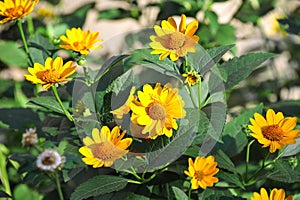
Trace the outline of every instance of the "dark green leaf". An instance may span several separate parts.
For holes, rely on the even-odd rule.
[[[133,84],[134,78],[133,71],[131,70],[129,70],[120,76],[114,81],[113,82],[110,87],[112,88],[112,92],[113,92],[117,95],[122,91]]]
[[[220,24],[218,30],[217,34],[214,37],[214,38],[219,45],[226,45],[233,44],[237,41],[234,40],[236,39],[235,32],[235,28],[232,26],[228,24]],[[233,50],[234,52],[234,49]]]
[[[99,175],[101,176],[97,176],[90,179],[78,186],[72,194],[70,199],[72,200],[76,200],[87,199],[85,198],[101,195],[108,193],[115,192],[113,191],[118,191],[126,187],[128,179],[123,178],[121,177],[106,175]]]
[[[212,11],[208,10],[205,11],[205,17],[209,20],[209,24],[210,32],[213,34],[211,35],[215,35],[217,32],[219,27],[218,18],[217,14]]]
[[[172,189],[174,193],[177,200],[187,200],[188,198],[189,197],[185,194],[186,193],[179,188],[174,186],[173,187],[172,185]]]
[[[203,192],[199,194],[198,199],[201,200],[226,200],[233,199],[232,196],[232,195],[229,190],[218,190],[207,188],[207,189],[203,191]]]
[[[16,186],[13,193],[14,193],[13,195],[15,200],[42,200],[43,198],[44,197],[37,192],[38,191],[33,190],[26,185],[25,184],[21,184],[17,186]]]
[[[24,67],[28,67],[27,58],[28,60],[27,55],[24,50],[20,48],[18,44],[16,42],[8,41],[4,41],[0,40],[0,50],[1,48],[0,55],[0,61],[8,65],[13,66]]]
[[[236,57],[224,63],[217,68],[220,70],[221,75],[225,81],[225,88],[227,89],[231,88],[240,82],[248,77],[252,71],[262,63],[268,59],[276,55],[272,53],[254,53],[250,54],[244,55],[240,57]]]
[[[291,165],[285,160],[277,160],[275,163],[273,172],[268,176],[270,179],[286,183],[292,183],[299,182],[300,180],[300,172],[293,169]]]
[[[3,198],[1,197],[6,198],[11,198],[11,196],[5,192],[1,190],[0,191],[0,198]]]
[[[237,171],[234,164],[231,160],[222,150],[218,150],[216,156],[215,154],[215,159],[218,163],[218,167],[222,168],[234,173],[237,173]]]
[[[252,109],[248,110],[245,111],[235,118],[226,124],[223,131],[222,138],[223,144],[219,143],[215,146],[215,150],[220,149],[225,152],[228,156],[233,156],[239,153],[243,150],[247,143],[247,139],[246,134],[242,132],[243,126],[249,124],[249,119],[253,116],[255,112],[261,113],[263,108],[263,104],[259,104],[258,106]]]
[[[243,189],[245,189],[245,188],[241,181],[237,175],[237,174],[228,173],[228,172],[219,171],[216,176],[221,179],[230,184],[234,184],[232,185],[237,186]]]
[[[36,97],[38,98],[34,98],[29,101],[29,104],[37,105],[51,110],[55,112],[57,112],[63,114],[65,113],[63,111],[59,104],[54,97]]]

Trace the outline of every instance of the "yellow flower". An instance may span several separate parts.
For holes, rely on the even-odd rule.
[[[149,134],[150,139],[155,139],[157,136],[165,134],[168,138],[172,136],[172,129],[177,129],[178,126],[175,119],[185,117],[186,111],[183,109],[184,103],[176,88],[172,88],[171,84],[167,84],[163,88],[158,82],[153,89],[149,84],[143,85],[143,91],[138,91],[137,95],[139,100],[140,101],[132,101],[130,105],[130,109],[132,110],[131,121],[135,124],[143,126],[142,134]]]
[[[186,17],[183,13],[181,16],[181,22],[178,28],[175,20],[170,16],[167,21],[163,20],[161,23],[161,27],[157,25],[154,26],[154,29],[157,35],[157,36],[152,35],[150,38],[152,42],[150,43],[150,47],[154,49],[150,54],[160,54],[159,60],[164,60],[168,55],[172,61],[176,61],[179,57],[183,57],[189,52],[196,52],[195,46],[199,40],[198,36],[194,35],[198,28],[198,22],[195,20],[190,23],[186,27]]]
[[[194,189],[198,189],[199,185],[202,189],[206,189],[208,187],[212,187],[214,183],[218,183],[219,179],[213,176],[218,173],[219,169],[215,166],[217,166],[217,162],[214,161],[214,157],[213,156],[209,156],[206,158],[197,156],[194,163],[192,159],[191,158],[187,159],[189,164],[188,171],[184,171],[185,174],[192,178],[191,181],[191,188]]]
[[[75,71],[76,66],[74,66],[72,61],[66,62],[68,63],[63,64],[63,59],[60,57],[55,58],[53,61],[51,57],[48,57],[45,62],[45,66],[44,66],[39,63],[35,63],[33,68],[28,68],[28,70],[30,74],[26,74],[25,77],[26,79],[34,84],[42,84],[45,89],[48,89],[56,83],[64,83],[72,79],[66,77],[72,75]]]
[[[250,200],[293,200],[293,196],[291,195],[290,195],[287,197],[285,197],[285,191],[282,189],[278,189],[274,188],[271,192],[269,197],[268,194],[265,188],[261,188],[260,190],[260,194],[256,192],[254,192],[253,197],[252,196]]]
[[[83,143],[87,146],[80,147],[79,152],[85,157],[81,159],[85,164],[94,166],[92,168],[98,168],[103,166],[110,167],[115,161],[123,156],[128,152],[127,148],[131,145],[133,139],[129,138],[123,139],[126,132],[127,131],[123,131],[120,135],[120,127],[117,126],[112,129],[112,132],[107,126],[103,126],[100,131],[96,127],[92,131],[92,138],[86,137],[83,139]]]
[[[0,16],[4,17],[0,22],[0,24],[6,23],[8,21],[17,19],[22,18],[27,15],[33,11],[34,7],[39,1],[40,0],[33,0],[35,1],[27,0],[5,0],[3,1],[4,2],[0,1]]]
[[[286,37],[288,34],[281,26],[278,20],[285,19],[286,17],[287,16],[283,13],[278,11],[273,10],[259,20],[259,24],[261,27],[264,34],[269,38],[275,38],[282,37]]]
[[[136,97],[135,95],[134,97],[135,87],[133,86],[130,91],[130,93],[127,100],[126,101],[122,106],[110,112],[118,119],[120,119],[124,116],[122,115],[129,113],[130,109],[130,103],[137,98]]]
[[[190,86],[192,86],[198,83],[200,79],[199,74],[196,72],[188,72],[181,75],[187,79],[185,79],[185,83],[186,83]]]
[[[68,50],[72,50],[79,53],[83,55],[88,55],[90,49],[91,50],[98,49],[102,48],[102,45],[95,45],[96,43],[104,41],[100,39],[97,39],[100,33],[98,32],[90,32],[90,30],[85,31],[85,32],[80,28],[73,28],[70,30],[69,28],[66,32],[66,36],[64,35],[61,36],[60,39],[64,44],[59,46],[61,47],[60,48]]]
[[[293,144],[297,141],[294,140],[299,136],[300,130],[293,130],[297,123],[297,117],[290,117],[284,118],[282,112],[275,113],[273,109],[269,109],[266,115],[266,119],[258,113],[254,113],[254,119],[250,118],[252,125],[248,125],[249,128],[253,133],[250,135],[257,139],[259,143],[263,144],[264,148],[270,146],[269,152],[274,153],[278,149],[283,149],[285,145],[289,144]]]

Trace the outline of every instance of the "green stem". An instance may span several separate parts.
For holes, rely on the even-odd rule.
[[[55,96],[58,102],[64,113],[69,120],[69,121],[73,122],[74,121],[72,116],[71,115],[66,109],[63,104],[58,94],[57,89],[55,85],[53,85],[52,88],[53,93]]]
[[[250,148],[252,144],[254,141],[253,139],[252,141],[248,142],[246,152],[246,163],[245,178],[245,182],[248,182],[248,171],[250,156]]]
[[[1,145],[0,148],[0,179],[4,188],[5,192],[9,195],[11,195],[11,192],[9,180],[7,172],[6,165],[7,164],[6,161],[7,161],[6,157],[2,151],[2,148],[5,148],[4,144],[1,149]]]
[[[59,176],[58,172],[55,172],[55,178],[58,192],[59,196],[59,198],[60,200],[64,200],[63,194],[60,182],[59,177]]]
[[[192,91],[190,86],[186,86],[188,90],[189,96],[190,94],[191,100],[192,102],[194,107],[197,108],[198,108],[196,103],[192,94]]]
[[[28,56],[30,62],[30,66],[33,66],[33,61],[29,52],[29,50],[25,36],[23,29],[22,23],[22,19],[18,19],[17,23],[19,31],[20,31],[21,37],[25,50],[25,51]]]
[[[189,187],[188,196],[188,200],[191,200],[191,195],[192,187],[191,189],[192,186]]]
[[[270,154],[270,152],[268,151],[263,161],[262,165],[249,179],[249,181],[253,181],[262,170],[266,168],[265,167],[271,164],[271,163],[266,164],[268,165],[265,164]]]
[[[29,36],[31,39],[34,35],[34,26],[33,21],[31,16],[29,16],[31,15],[27,16],[27,22],[28,28],[27,28],[29,35]]]
[[[201,77],[198,83],[198,108],[200,111],[202,107],[201,104],[201,85],[202,81],[201,83]]]

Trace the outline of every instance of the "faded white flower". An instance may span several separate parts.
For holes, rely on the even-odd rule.
[[[48,172],[53,172],[57,169],[60,170],[63,163],[65,163],[65,157],[60,155],[57,151],[48,149],[47,149],[39,155],[36,162],[36,165],[40,170]]]
[[[27,132],[23,133],[22,138],[22,146],[34,146],[38,141],[38,137],[36,132],[36,128],[31,128],[24,130]]]

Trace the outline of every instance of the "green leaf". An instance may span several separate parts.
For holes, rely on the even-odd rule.
[[[0,61],[10,66],[28,67],[27,58],[28,60],[27,55],[24,50],[20,48],[18,44],[15,42],[10,41],[6,41],[0,40],[0,50],[1,48],[0,55]]]
[[[228,24],[220,24],[218,30],[217,34],[213,37],[219,45],[225,45],[232,44],[236,43],[235,38],[236,38],[235,33],[235,28],[232,26]]]
[[[186,193],[179,188],[174,186],[173,187],[172,185],[172,189],[174,193],[177,200],[187,200],[188,198],[189,197],[185,194]]]
[[[292,183],[299,182],[300,178],[300,173],[293,169],[292,167],[286,159],[283,160],[277,160],[274,165],[274,169],[272,173],[267,177],[270,178],[270,179],[286,183]]]
[[[276,55],[272,53],[253,53],[251,54],[244,55],[240,57],[236,57],[228,61],[223,63],[222,65],[218,66],[218,68],[220,71],[222,77],[225,82],[225,87],[226,89],[230,89],[241,81],[247,78],[254,69],[262,63],[268,59]]]
[[[126,89],[127,87],[131,86],[134,80],[133,70],[129,70],[120,76],[114,81],[113,82],[109,88],[111,87],[112,92],[113,92],[117,95],[122,91]]]
[[[59,104],[54,97],[36,97],[38,98],[34,98],[30,100],[28,104],[30,105],[31,104],[41,106],[41,107],[49,109],[55,112],[57,112],[63,114],[65,113],[63,111]]]
[[[95,7],[95,2],[90,2],[92,3],[87,3],[85,4],[81,7],[74,11],[70,14],[62,16],[63,21],[69,25],[69,28],[78,27],[82,27],[86,20],[86,18],[87,14],[90,9]]]
[[[219,190],[207,188],[208,189],[206,189],[202,192],[199,194],[198,199],[201,200],[226,200],[231,199],[227,197],[232,197],[232,195],[229,190]]]
[[[218,18],[217,14],[215,12],[208,10],[205,11],[205,17],[209,20],[209,24],[210,32],[213,34],[211,35],[215,35],[217,32],[219,27]]]
[[[169,59],[167,58],[163,60],[159,60],[159,56],[151,54],[152,49],[136,49],[133,53],[133,55],[127,60],[126,60],[124,64],[126,69],[130,68],[135,65],[141,65],[148,68],[155,70],[164,75],[171,76],[176,78],[180,80],[181,76],[182,75],[178,73],[175,68],[177,67],[176,64]]]
[[[253,116],[255,112],[261,113],[263,108],[263,104],[259,104],[258,106],[252,109],[247,110],[240,114],[235,118],[226,124],[225,125],[222,135],[222,139],[223,143],[219,143],[215,146],[215,150],[220,149],[226,153],[229,157],[236,155],[242,151],[246,145],[247,143],[247,139],[246,134],[242,132],[243,126],[249,124],[249,119]]]
[[[98,19],[106,19],[110,20],[117,19],[122,19],[131,17],[131,13],[130,10],[126,10],[121,8],[110,8],[112,9],[102,10],[100,11],[98,15]]]
[[[14,190],[13,195],[15,200],[33,200],[31,199],[38,200],[42,200],[43,198],[43,196],[38,193],[38,192],[31,189],[26,185],[25,184],[21,184],[17,186],[16,186]]]
[[[288,145],[280,152],[282,153],[280,153],[282,157],[292,156],[298,154],[300,151],[300,138],[298,138],[297,140],[296,138],[296,142],[297,143]]]
[[[128,179],[121,177],[106,175],[99,175],[101,176],[97,176],[90,179],[78,186],[72,194],[70,199],[72,200],[76,200],[87,199],[85,198],[101,195],[108,193],[115,192],[113,191],[118,191],[126,187]]]
[[[219,171],[216,176],[221,179],[228,183],[230,183],[243,189],[245,189],[245,188],[241,181],[237,175],[237,174],[228,173],[228,172]]]
[[[237,173],[237,171],[234,164],[231,160],[222,150],[218,150],[216,156],[215,154],[215,159],[218,163],[218,167],[222,168],[234,173]]]

